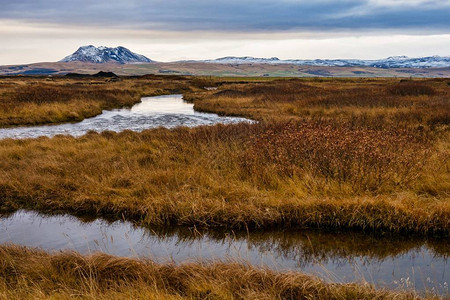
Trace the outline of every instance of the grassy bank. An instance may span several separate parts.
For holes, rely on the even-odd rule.
[[[141,133],[91,133],[79,138],[63,137],[0,141],[0,211],[9,211],[22,208],[131,219],[147,224],[166,224],[227,227],[234,228],[303,227],[399,232],[448,236],[450,227],[450,172],[448,123],[450,119],[449,88],[445,80],[402,81],[389,79],[366,80],[320,79],[313,80],[239,81],[215,79],[209,81],[192,78],[184,81],[186,98],[194,102],[199,109],[227,114],[246,115],[261,121],[257,124],[220,125],[211,127],[148,130]],[[207,91],[199,87],[216,85],[219,90]],[[143,82],[127,79],[131,83],[141,86]]]
[[[368,285],[346,284],[328,284],[313,277],[297,273],[280,273],[233,263],[219,263],[209,264],[191,263],[178,266],[170,264],[161,265],[148,260],[137,260],[114,257],[103,254],[97,254],[86,256],[70,252],[51,254],[41,251],[15,246],[0,246],[0,297],[4,299],[70,299],[74,298],[93,299],[223,299],[419,299],[420,297],[412,293],[377,290]]]

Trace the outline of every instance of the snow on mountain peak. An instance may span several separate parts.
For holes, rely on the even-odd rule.
[[[149,63],[153,61],[142,55],[131,52],[130,50],[126,48],[121,46],[114,48],[107,47],[103,46],[98,47],[98,48],[92,45],[88,45],[86,46],[81,46],[77,51],[61,60],[60,62],[81,62],[100,63],[104,63],[113,62],[122,64],[139,63]]]
[[[399,56],[392,56],[387,58],[386,60],[402,60],[410,58],[407,56],[401,56],[401,55]]]
[[[209,60],[203,61],[208,63],[229,64],[248,64],[252,63],[275,64],[288,64],[314,66],[330,66],[351,67],[360,66],[382,68],[441,68],[450,67],[450,56],[443,57],[439,56],[435,56],[416,58],[411,58],[407,56],[392,56],[385,59],[373,60],[349,59],[326,59],[304,60],[295,59],[293,60],[281,60],[275,57],[271,58],[256,58],[247,56],[245,57],[225,57],[214,60]]]
[[[280,59],[276,57],[268,58],[257,58],[249,56],[240,57],[228,56],[229,57],[224,57],[214,60],[209,60],[205,62],[233,63],[238,64],[245,63],[247,64],[252,63],[275,63],[280,61]]]

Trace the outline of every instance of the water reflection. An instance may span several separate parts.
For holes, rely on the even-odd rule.
[[[450,250],[448,243],[423,238],[413,237],[386,236],[378,237],[356,233],[339,233],[308,231],[279,231],[246,233],[246,232],[201,231],[190,228],[148,228],[138,227],[128,222],[119,221],[111,223],[99,219],[86,223],[72,216],[45,216],[26,211],[19,211],[12,215],[0,219],[0,243],[12,243],[51,250],[71,249],[84,253],[100,251],[115,255],[134,257],[145,256],[160,262],[173,261],[177,263],[195,260],[234,260],[247,262],[256,266],[264,266],[276,270],[294,270],[315,274],[325,279],[341,282],[351,282],[363,279],[381,286],[396,287],[400,284],[413,286],[418,290],[433,289],[445,294],[449,280],[448,257]]]

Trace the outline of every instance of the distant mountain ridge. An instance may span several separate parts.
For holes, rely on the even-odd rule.
[[[142,55],[132,52],[124,47],[97,47],[90,45],[80,47],[77,51],[58,62],[46,62],[17,65],[10,65],[0,66],[0,76],[15,76],[19,75],[32,76],[55,76],[68,74],[75,77],[81,74],[94,74],[100,72],[112,72],[120,76],[134,76],[150,74],[161,74],[204,76],[243,76],[286,77],[400,77],[440,78],[450,78],[450,56],[433,56],[414,58],[403,56],[397,56],[374,60],[348,59],[323,59],[305,60],[295,59],[283,60],[276,57],[266,58],[258,58],[249,56],[239,57],[229,56],[211,60],[189,60],[166,62],[153,61]]]
[[[77,51],[70,55],[62,59],[60,62],[77,62],[100,63],[98,64],[112,62],[121,64],[144,63],[149,63],[154,62],[143,55],[137,54],[124,47],[120,46],[115,48],[106,47],[102,46],[100,47],[96,47],[91,45],[80,47]]]
[[[234,64],[238,65],[249,64],[270,64],[275,65],[280,64],[289,64],[306,66],[325,67],[371,67],[387,69],[392,68],[415,68],[419,69],[430,68],[445,68],[450,67],[450,56],[430,56],[426,57],[412,58],[405,56],[394,56],[383,59],[373,60],[351,59],[318,59],[310,60],[294,59],[282,60],[276,57],[266,58],[260,58],[248,56],[240,57],[229,56],[211,60],[185,61],[186,62],[196,62],[220,64]],[[115,48],[105,47],[96,47],[92,45],[80,47],[77,51],[61,60],[60,62],[83,62],[100,64],[105,63],[132,64],[143,63],[149,63],[156,62],[143,55],[135,53],[124,47],[120,46]]]
[[[326,59],[304,60],[293,59],[291,60],[281,60],[277,57],[267,58],[258,58],[246,56],[244,57],[237,57],[230,56],[221,58],[213,60],[207,60],[201,61],[206,63],[229,64],[259,64],[263,63],[268,64],[291,64],[308,66],[341,67],[355,67],[362,66],[367,67],[386,68],[441,68],[450,67],[450,56],[433,56],[416,58],[412,58],[405,56],[399,56],[389,57],[385,59],[373,60],[347,59]]]

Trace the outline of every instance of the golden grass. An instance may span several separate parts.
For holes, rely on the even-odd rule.
[[[375,123],[386,128],[392,124],[424,125],[435,126],[450,124],[450,89],[446,81],[441,79],[428,80],[402,81],[391,79],[360,79],[346,80],[342,79],[318,80],[309,80],[291,79],[289,80],[280,80],[264,83],[250,83],[246,84],[230,83],[222,84],[219,91],[214,91],[190,94],[191,98],[195,99],[195,106],[196,110],[216,112],[220,114],[245,116],[260,120],[268,120],[292,118],[300,119],[312,117],[325,117],[335,119],[360,119],[359,125]]]
[[[121,258],[100,254],[84,256],[74,252],[66,252],[51,254],[38,250],[33,250],[16,246],[0,246],[0,299],[71,299],[75,298],[86,299],[421,299],[418,295],[411,292],[398,292],[383,290],[378,290],[367,284],[329,284],[313,277],[298,273],[279,273],[235,263],[188,263],[180,265],[166,264],[161,265],[145,259],[140,260]],[[428,299],[437,298],[429,295]]]
[[[358,80],[296,80],[292,79],[261,82],[244,82],[216,79],[149,76],[109,83],[97,93],[108,95],[106,87],[117,89],[121,86],[140,94],[150,90],[156,93],[185,91],[185,97],[203,110],[250,116],[261,121],[257,124],[219,125],[211,127],[148,130],[141,133],[125,132],[118,134],[111,132],[91,133],[79,138],[63,137],[0,141],[0,211],[9,211],[22,208],[128,218],[147,224],[165,224],[213,226],[240,228],[301,227],[366,230],[448,235],[450,227],[450,171],[448,126],[450,118],[449,89],[445,80],[398,81],[393,79]],[[54,83],[61,94],[74,92],[77,81],[56,78]],[[60,100],[57,96],[52,100],[31,102],[46,109]],[[40,87],[30,89],[39,95],[43,83],[30,79],[22,84]],[[18,108],[28,104],[26,100],[13,102]],[[210,92],[200,87],[219,86],[218,90]],[[80,91],[89,90],[85,81]],[[69,92],[63,90],[64,85],[68,86]]]
[[[433,154],[423,164],[416,164],[414,154],[422,155],[423,149],[420,143],[413,140],[393,146],[390,141],[376,145],[390,159],[378,168],[372,157],[366,158],[364,152],[341,166],[348,175],[329,173],[340,166],[320,167],[345,155],[347,148],[311,148],[306,161],[302,157],[304,149],[298,149],[295,143],[283,146],[293,161],[267,155],[264,151],[280,146],[267,139],[267,144],[260,144],[260,136],[271,130],[283,130],[285,125],[263,124],[240,124],[229,126],[149,130],[142,133],[127,132],[119,133],[106,132],[101,134],[91,133],[81,138],[61,137],[30,140],[5,140],[0,142],[0,205],[3,211],[25,208],[130,218],[148,224],[167,224],[238,227],[253,227],[292,226],[329,228],[377,230],[449,234],[448,173],[448,162],[442,164],[442,149],[429,149]],[[315,138],[324,134],[320,125],[310,133]],[[366,143],[370,153],[373,141],[370,135],[367,140],[360,140],[359,144]],[[358,168],[372,170],[373,174],[357,173]],[[394,154],[404,150],[412,154],[405,157]],[[329,149],[330,159],[320,156],[325,149]],[[375,140],[383,136],[382,130],[373,136]],[[261,153],[251,150],[256,144]],[[261,159],[252,160],[249,153]],[[391,177],[383,176],[386,171]]]

